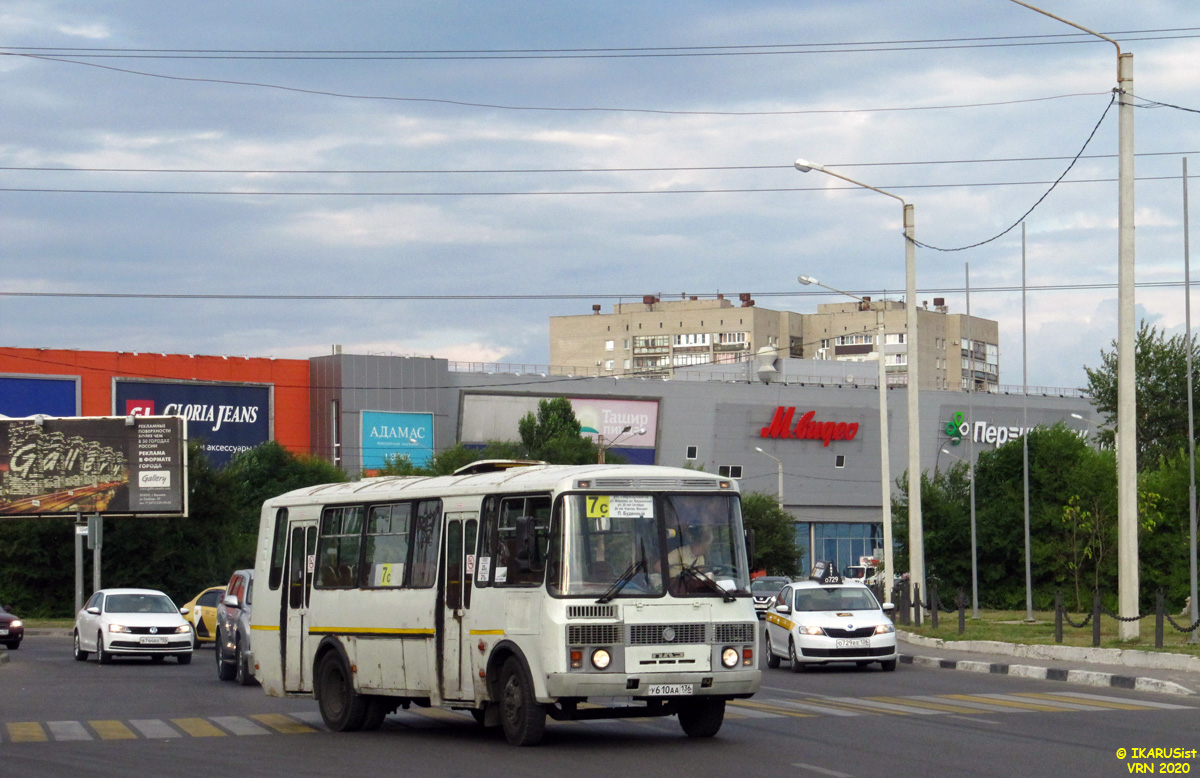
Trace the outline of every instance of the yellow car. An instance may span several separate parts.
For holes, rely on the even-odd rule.
[[[190,601],[185,604],[180,610],[186,619],[194,625],[194,633],[193,644],[196,648],[205,643],[213,643],[215,639],[216,609],[218,602],[225,590],[225,586],[216,586],[207,588]]]

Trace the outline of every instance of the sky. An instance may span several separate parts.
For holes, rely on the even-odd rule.
[[[806,312],[838,298],[796,282],[800,273],[851,293],[902,300],[905,286],[902,208],[897,200],[792,165],[803,157],[914,205],[919,304],[941,296],[952,311],[970,313],[999,321],[1002,386],[1081,387],[1117,337],[1117,50],[1114,45],[1008,0],[798,0],[354,2],[210,2],[5,0],[0,18],[0,346],[305,358],[331,353],[423,355],[463,362],[547,365],[549,319],[643,298],[751,294],[759,307]],[[1041,9],[1116,40],[1134,59],[1137,316],[1169,334],[1185,333],[1184,159],[1200,174],[1200,6],[1191,0],[1042,0]]]

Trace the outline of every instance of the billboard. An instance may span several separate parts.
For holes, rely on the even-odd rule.
[[[268,385],[200,382],[148,381],[116,378],[114,382],[113,394],[114,414],[123,416],[178,415],[186,419],[188,438],[201,440],[204,451],[213,467],[223,467],[237,454],[272,439],[272,387]]]
[[[375,469],[385,467],[387,457],[406,454],[414,465],[421,466],[428,463],[433,453],[433,414],[377,411],[361,411],[362,468]]]
[[[0,419],[0,517],[12,518],[90,513],[109,515],[187,515],[186,429],[182,417],[96,417]]]
[[[17,418],[40,414],[67,417],[79,415],[79,379],[75,377],[63,377],[16,375],[2,375],[0,379],[0,415]]]

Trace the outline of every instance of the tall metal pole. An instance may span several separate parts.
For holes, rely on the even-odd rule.
[[[977,546],[976,502],[975,491],[975,458],[973,448],[974,435],[968,435],[968,467],[970,498],[970,530],[972,586],[972,618],[979,619],[978,594]],[[973,407],[972,400],[975,378],[974,342],[971,338],[971,319],[970,296],[969,263],[965,264],[967,326],[966,339],[970,345],[969,356],[970,374],[967,386],[967,419],[973,419]]]
[[[1026,622],[1033,622],[1031,559],[1030,511],[1028,428],[1027,340],[1026,309],[1026,225],[1022,221],[1022,328],[1023,422],[1022,442],[1023,446],[1023,495],[1026,605]]]
[[[1132,617],[1138,615],[1139,582],[1137,524],[1136,373],[1135,369],[1136,321],[1135,299],[1134,172],[1133,55],[1121,52],[1119,44],[1113,39],[1018,0],[1011,1],[1113,44],[1118,56],[1117,89],[1119,109],[1118,178],[1119,185],[1118,308],[1117,430],[1116,439],[1118,482],[1118,570],[1119,636],[1123,641],[1136,640],[1140,633],[1140,622]]]
[[[881,512],[883,539],[884,601],[891,603],[894,577],[893,536],[891,506],[891,478],[889,438],[887,380],[885,354],[886,332],[886,301],[871,302],[877,313],[877,347],[880,431],[881,487]],[[814,284],[859,301],[861,303],[868,303],[864,298],[824,284],[809,276],[801,275],[797,279],[804,285]],[[755,449],[763,453],[761,448]]]
[[[899,196],[829,170],[816,163],[798,159],[793,166],[802,172],[816,170],[902,202],[906,252],[906,324],[908,433],[908,464],[909,496],[908,505],[909,535],[910,583],[919,586],[922,594],[926,591],[922,520],[919,403],[919,375],[918,362],[919,344],[916,281],[915,230],[915,207]],[[922,610],[917,609],[917,624],[920,626]]]
[[[1185,287],[1186,353],[1187,388],[1189,439],[1189,479],[1190,597],[1190,618],[1193,625],[1198,621],[1197,572],[1197,518],[1195,456],[1195,436],[1193,396],[1193,362],[1192,357],[1193,345],[1190,310],[1190,261],[1187,157],[1182,160]],[[1193,628],[1187,642],[1191,644],[1200,643],[1200,634]]]

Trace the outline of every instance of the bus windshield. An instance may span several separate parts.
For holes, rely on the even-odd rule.
[[[551,576],[551,592],[563,596],[588,596],[601,598],[661,596],[666,595],[723,597],[748,591],[749,581],[739,502],[735,495],[724,493],[688,493],[680,494],[567,494],[556,543],[562,544],[556,555],[562,562],[557,576]]]

